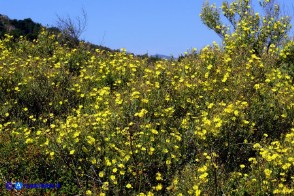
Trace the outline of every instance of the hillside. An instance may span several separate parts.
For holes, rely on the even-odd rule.
[[[57,35],[61,33],[61,30],[58,28],[53,26],[51,27],[46,27],[42,25],[39,23],[34,22],[33,20],[29,18],[21,20],[14,19],[10,19],[8,16],[0,14],[0,38],[2,38],[3,39],[5,34],[9,34],[13,36],[15,40],[16,39],[17,39],[21,36],[25,37],[27,40],[32,41],[38,38],[39,35],[42,29],[46,29],[49,32],[53,33]],[[106,51],[110,51],[114,52],[119,50],[117,50],[108,48],[108,47],[103,46],[90,43],[86,43],[90,48],[94,49],[98,49]],[[65,38],[61,38],[64,40],[60,40],[59,39],[60,43],[64,43]],[[67,38],[67,42],[71,42],[71,39],[75,39],[73,38]],[[62,33],[61,36],[59,37],[62,37]],[[80,41],[82,40],[77,40]]]
[[[2,37],[7,33],[13,35],[14,37],[25,36],[27,37],[27,39],[32,41],[32,40],[36,39],[42,27],[41,24],[37,23],[36,23],[29,18],[22,20],[17,20],[15,19],[11,20],[8,16],[2,15],[0,13],[0,37],[4,38]]]
[[[268,34],[257,36],[253,26],[257,24],[254,14],[241,19],[235,33],[226,33],[222,47],[215,43],[202,49],[183,56],[180,60],[150,59],[129,54],[125,50],[117,51],[101,50],[81,41],[76,47],[65,44],[58,34],[42,29],[35,40],[23,37],[15,39],[10,35],[5,35],[0,41],[0,172],[0,190],[5,196],[16,191],[29,195],[210,195],[293,195],[294,187],[294,41],[283,34],[283,21],[270,19],[269,27],[254,27],[262,29],[269,28]],[[38,189],[24,188],[20,190],[9,190],[4,186],[8,182],[22,182],[26,184],[50,183],[56,188]],[[268,39],[261,43],[254,41],[263,36],[270,36],[279,31],[284,37],[282,41],[266,48]]]

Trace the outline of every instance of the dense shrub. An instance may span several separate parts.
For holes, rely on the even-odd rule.
[[[214,44],[186,55],[179,60],[158,60],[150,62],[147,58],[137,57],[124,51],[116,52],[90,49],[82,42],[75,49],[58,42],[58,36],[43,31],[33,43],[21,38],[15,43],[9,35],[0,41],[0,158],[1,185],[8,181],[21,181],[31,183],[49,182],[53,183],[60,182],[62,186],[57,190],[45,190],[35,189],[23,191],[31,195],[49,194],[128,195],[162,195],[215,194],[242,195],[293,194],[293,172],[294,90],[291,64],[293,41],[289,41],[278,48],[271,47],[258,55],[254,49],[239,48],[232,42],[234,35],[229,36],[224,47]],[[8,193],[3,184],[4,194]]]

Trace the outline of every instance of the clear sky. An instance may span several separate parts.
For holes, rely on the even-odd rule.
[[[52,26],[56,25],[57,15],[61,17],[65,17],[69,16],[73,18],[81,15],[83,8],[87,15],[87,24],[86,31],[82,34],[81,38],[87,41],[114,49],[126,48],[128,52],[132,52],[136,54],[143,54],[148,53],[149,55],[160,54],[177,56],[193,48],[201,48],[206,45],[210,44],[214,41],[220,42],[219,37],[212,31],[202,24],[199,15],[203,4],[206,0],[0,0],[0,14],[6,15],[12,19],[21,19],[30,18],[34,21],[45,25]],[[279,2],[289,5],[293,4],[293,0],[279,0]],[[210,0],[211,3],[215,3],[220,7],[222,0]]]

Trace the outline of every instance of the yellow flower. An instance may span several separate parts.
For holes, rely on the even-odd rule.
[[[200,196],[201,194],[201,189],[200,191],[199,189],[195,191],[195,196]]]
[[[207,106],[210,110],[214,105],[214,103],[211,103]]]
[[[87,190],[86,193],[86,195],[92,195],[92,194],[91,190]]]
[[[87,142],[91,145],[93,145],[95,143],[95,139],[91,136],[87,136]]]
[[[160,88],[159,82],[155,82],[155,88],[158,88],[156,89]]]
[[[144,103],[148,103],[150,101],[147,99],[142,99],[143,104]]]
[[[168,149],[164,148],[166,149],[163,149],[163,153],[168,153],[169,152]]]
[[[265,82],[268,83],[270,82],[270,79],[266,79]]]
[[[162,173],[158,172],[156,174],[156,180],[159,180],[157,181],[162,180],[161,174]]]
[[[111,175],[110,178],[110,179],[114,181],[116,179],[115,175]]]
[[[234,113],[235,116],[238,116],[239,115],[239,111],[237,110],[235,110]]]
[[[245,124],[249,124],[249,121],[245,120],[243,120],[244,125]]]
[[[209,72],[206,72],[205,75],[206,80],[209,76]]]
[[[97,162],[95,158],[92,158],[91,161],[92,164],[96,164]]]
[[[222,82],[226,82],[228,77],[229,77],[229,73],[226,73],[223,78],[222,81]]]
[[[99,176],[101,179],[104,175],[104,172],[102,171],[99,172]]]
[[[253,146],[253,148],[261,148],[261,145],[259,143],[255,143]]]
[[[156,135],[158,134],[158,131],[154,129],[151,129],[151,132]]]
[[[155,149],[156,148],[150,147],[149,150],[149,155],[152,155],[154,153]]]
[[[201,179],[205,179],[208,175],[208,173],[206,172],[202,174],[198,177]]]
[[[145,116],[146,113],[147,115],[148,111],[145,109],[143,109],[139,112],[134,114],[136,115],[133,116],[137,116],[141,118]]]
[[[29,139],[26,139],[25,143],[28,144],[33,143],[33,140],[31,138],[27,138]]]
[[[80,134],[80,132],[76,131],[73,136],[73,138],[75,138],[79,136]]]
[[[148,191],[147,196],[153,196],[155,195],[151,192],[149,192]]]
[[[159,184],[155,187],[156,191],[162,190],[162,184]]]
[[[70,155],[74,154],[75,150],[71,150],[70,153]]]
[[[266,178],[269,178],[272,172],[270,169],[265,169],[264,172],[266,176]]]
[[[111,166],[112,164],[110,160],[106,159],[105,162],[106,162],[106,166]]]
[[[141,93],[137,91],[136,91],[132,93],[131,96],[134,100],[135,99],[139,98],[139,95],[141,95]]]
[[[131,184],[129,182],[126,186],[126,188],[130,189],[133,188]]]
[[[286,170],[291,167],[291,164],[289,163],[285,163],[282,167],[283,170]]]
[[[84,146],[82,146],[82,151],[86,153],[90,151]]]
[[[260,84],[255,84],[254,87],[256,90],[260,88]]]
[[[193,188],[193,189],[195,192],[195,196],[200,196],[201,190],[199,190],[199,186],[198,185],[194,185]]]
[[[207,171],[207,166],[205,164],[204,166],[199,168],[198,171],[199,172],[203,173],[203,172]]]

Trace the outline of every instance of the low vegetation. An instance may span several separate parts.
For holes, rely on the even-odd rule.
[[[10,194],[5,188],[5,182],[42,183],[61,183],[61,189],[22,189],[24,195],[56,194],[65,195],[81,194],[94,195],[272,195],[291,195],[294,191],[294,75],[293,67],[294,41],[286,37],[289,27],[288,19],[264,18],[253,12],[249,5],[249,1],[243,0],[222,7],[229,13],[244,8],[237,21],[235,31],[230,33],[223,30],[223,47],[215,43],[198,51],[194,50],[179,60],[159,60],[153,61],[127,53],[123,50],[117,52],[94,49],[81,41],[75,48],[59,42],[59,35],[43,30],[33,42],[21,37],[16,40],[8,34],[0,42],[0,155],[1,193]],[[209,9],[216,17],[218,12],[206,4],[206,16],[211,16]],[[216,29],[225,28],[221,23],[214,23]],[[258,28],[266,29],[263,34],[256,35]],[[265,21],[259,26],[251,22],[258,20]],[[272,30],[281,31],[279,40]],[[208,19],[202,12],[203,21]]]

